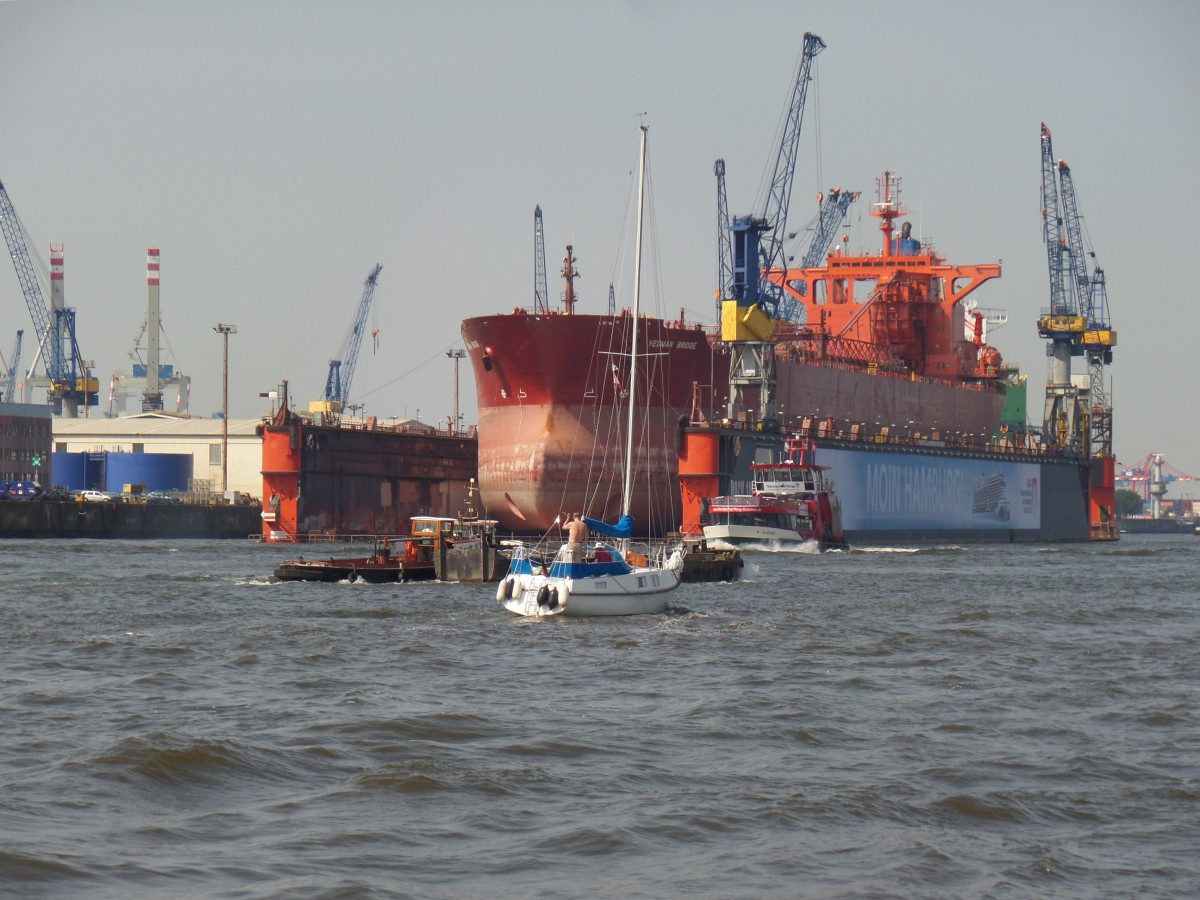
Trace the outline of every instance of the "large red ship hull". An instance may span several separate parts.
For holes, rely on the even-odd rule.
[[[550,529],[559,513],[577,511],[601,518],[617,515],[626,411],[619,395],[628,381],[629,316],[514,313],[466,319],[460,328],[475,375],[479,415],[479,482],[485,509],[507,529],[532,532]],[[780,357],[777,370],[780,419],[798,426],[805,418],[832,423],[833,432],[879,433],[882,429],[989,435],[996,429],[1004,406],[1003,394],[951,384]],[[647,469],[664,488],[654,495],[638,494],[632,512],[641,530],[659,532],[678,528],[680,514],[677,475],[677,444],[680,418],[690,415],[695,401],[708,418],[723,417],[728,397],[729,355],[724,347],[698,326],[652,318],[640,319],[638,393],[651,399],[635,416],[635,471],[640,485]]]

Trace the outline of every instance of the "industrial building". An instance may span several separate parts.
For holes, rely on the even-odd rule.
[[[0,482],[13,481],[41,481],[49,470],[53,421],[50,407],[44,404],[32,404],[0,402]]]
[[[191,478],[195,484],[186,487],[197,493],[219,493],[222,488],[222,469],[223,421],[218,418],[193,417],[158,411],[117,418],[53,419],[53,448],[55,455],[65,454],[186,454],[192,458]],[[228,421],[226,489],[254,497],[260,496],[262,488],[262,443],[255,430],[263,421],[256,419],[232,419]],[[44,477],[43,484],[62,483],[55,475],[54,480]],[[155,465],[149,457],[145,461],[147,470]],[[120,490],[119,484],[114,487],[110,484],[101,489]],[[129,466],[121,466],[121,472],[132,472]]]

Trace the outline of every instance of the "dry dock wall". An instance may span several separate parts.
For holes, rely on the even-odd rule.
[[[259,508],[255,506],[232,506],[195,504],[83,503],[72,501],[0,501],[0,538],[61,538],[68,537],[142,539],[213,539],[257,537],[261,529]]]

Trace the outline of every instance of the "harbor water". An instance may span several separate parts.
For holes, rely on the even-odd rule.
[[[19,897],[452,897],[1193,897],[1200,893],[1200,586],[1200,537],[1131,535],[1112,545],[903,547],[831,554],[753,553],[738,585],[683,584],[668,615],[620,619],[515,619],[498,608],[494,585],[273,583],[269,572],[297,549],[237,541],[4,541],[0,598],[0,895]]]

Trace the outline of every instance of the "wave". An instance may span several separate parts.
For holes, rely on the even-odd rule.
[[[286,780],[292,775],[292,763],[279,754],[231,741],[208,739],[192,739],[156,732],[122,741],[89,761],[85,767],[98,769],[116,781],[148,782],[158,786],[190,786],[227,783],[231,778],[247,778],[271,782]]]
[[[0,849],[0,884],[6,882],[28,884],[32,882],[49,881],[70,878],[82,879],[88,877],[88,873],[76,867],[57,859]]]
[[[865,554],[872,553],[885,554],[889,553],[910,554],[950,554],[964,552],[964,548],[956,545],[931,545],[933,546],[907,547],[873,546],[863,547],[851,547],[851,553],[861,553]]]

